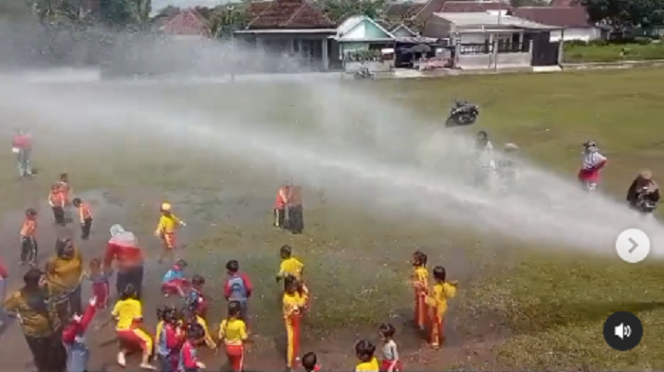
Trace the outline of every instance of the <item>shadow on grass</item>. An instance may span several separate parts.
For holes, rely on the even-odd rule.
[[[530,334],[544,332],[550,329],[559,327],[572,325],[606,319],[613,313],[623,311],[634,313],[638,315],[639,312],[650,311],[660,309],[664,309],[664,301],[653,301],[649,302],[628,302],[624,303],[608,302],[592,302],[569,304],[562,306],[558,304],[542,303],[528,307],[520,307],[518,311],[519,315],[526,314],[541,314],[542,317],[531,317],[527,320],[520,316],[517,316],[513,323],[514,329],[521,334]]]

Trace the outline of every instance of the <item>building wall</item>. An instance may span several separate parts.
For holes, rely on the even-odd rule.
[[[477,32],[479,33],[461,33],[458,40],[460,45],[461,44],[480,44],[484,43],[488,40],[489,36],[488,34]]]
[[[422,31],[422,36],[426,37],[437,38],[446,38],[450,37],[451,30],[453,26],[450,22],[446,20],[436,16],[432,16],[426,22]]]
[[[458,55],[457,66],[463,69],[493,69],[495,64],[494,59],[494,55],[490,54],[476,54],[472,55]],[[531,63],[531,53],[505,53],[503,54],[498,54],[498,68],[504,68],[508,67],[512,68],[519,67],[530,67]]]
[[[372,23],[367,20],[364,20],[353,28],[342,37],[345,39],[377,39],[390,37]]]
[[[550,42],[556,42],[560,41],[562,33],[564,41],[573,41],[571,40],[588,41],[597,40],[602,38],[602,33],[600,29],[596,27],[590,28],[573,28],[565,29],[564,33],[560,31],[551,31]]]

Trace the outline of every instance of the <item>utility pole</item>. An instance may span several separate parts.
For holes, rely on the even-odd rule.
[[[499,45],[497,36],[501,35],[500,34],[500,33],[494,35],[494,70],[497,71],[498,69],[498,45]],[[498,6],[497,27],[496,27],[498,32],[500,32],[501,21],[502,15],[502,6],[503,0],[498,0],[499,2]]]

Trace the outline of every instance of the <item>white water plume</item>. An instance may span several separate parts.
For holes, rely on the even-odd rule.
[[[334,82],[319,82],[314,85],[273,83],[236,85],[230,84],[210,85],[181,81],[173,91],[164,83],[155,82],[153,86],[136,86],[124,83],[56,84],[37,85],[13,81],[0,86],[0,105],[17,115],[25,115],[55,125],[74,136],[91,136],[100,128],[152,139],[162,135],[164,142],[186,144],[191,148],[218,153],[221,160],[237,157],[259,165],[272,164],[282,170],[284,177],[293,177],[303,184],[321,189],[338,200],[359,206],[380,218],[387,213],[401,215],[411,220],[474,228],[552,246],[560,245],[606,255],[615,255],[614,243],[617,236],[624,228],[638,227],[648,232],[653,243],[652,256],[664,257],[664,230],[658,222],[635,215],[622,204],[602,195],[589,195],[573,182],[523,161],[518,187],[507,194],[473,186],[467,181],[473,177],[475,170],[469,163],[472,153],[470,139],[442,127],[442,123],[423,123],[416,114],[394,102],[366,92],[372,87]]]

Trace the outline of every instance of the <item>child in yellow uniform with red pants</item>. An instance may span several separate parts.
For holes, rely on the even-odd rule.
[[[248,340],[248,336],[246,324],[242,319],[242,307],[240,301],[231,301],[228,305],[228,309],[227,318],[221,322],[218,337],[219,341],[224,343],[227,357],[233,372],[244,372],[244,345]]]
[[[356,365],[355,372],[380,372],[380,366],[378,360],[374,355],[376,347],[371,341],[365,340],[360,340],[355,347],[356,355],[359,361],[360,362]]]
[[[292,276],[288,276],[285,280],[285,290],[282,301],[283,305],[283,312],[287,336],[287,366],[288,370],[293,370],[296,364],[299,360],[298,356],[301,331],[301,317],[306,305],[307,297],[299,292],[300,285],[296,279]]]
[[[428,315],[428,309],[426,300],[428,292],[429,273],[426,266],[427,262],[427,255],[420,251],[416,251],[413,255],[412,265],[413,269],[411,276],[411,279],[414,292],[415,311],[414,318],[414,323],[420,330],[425,330],[426,326],[426,322]]]
[[[300,287],[299,291],[302,296],[310,297],[309,295],[309,291],[303,280],[304,264],[296,258],[292,256],[292,247],[288,245],[285,245],[280,248],[281,263],[276,277],[277,283],[290,276],[295,278],[298,282]]]
[[[162,239],[163,249],[158,261],[161,262],[168,256],[172,256],[176,245],[176,231],[178,227],[187,225],[185,223],[172,213],[172,207],[170,203],[163,203],[160,210],[161,216],[154,234]]]
[[[120,299],[115,305],[112,312],[112,317],[109,321],[117,320],[116,329],[117,336],[121,343],[121,349],[117,357],[117,361],[120,366],[125,367],[126,363],[125,357],[128,348],[135,347],[140,348],[142,352],[142,358],[140,367],[144,369],[155,370],[156,368],[148,363],[153,349],[153,341],[146,331],[142,329],[141,324],[143,319],[141,302],[136,299],[136,291],[132,284],[128,284],[122,294]]]
[[[431,324],[430,345],[435,348],[439,348],[445,338],[444,328],[445,322],[445,316],[447,309],[447,303],[448,299],[455,297],[457,290],[457,282],[446,282],[446,271],[444,267],[440,266],[436,266],[433,271],[433,275],[435,282],[431,295],[427,297],[427,302],[431,309]]]

